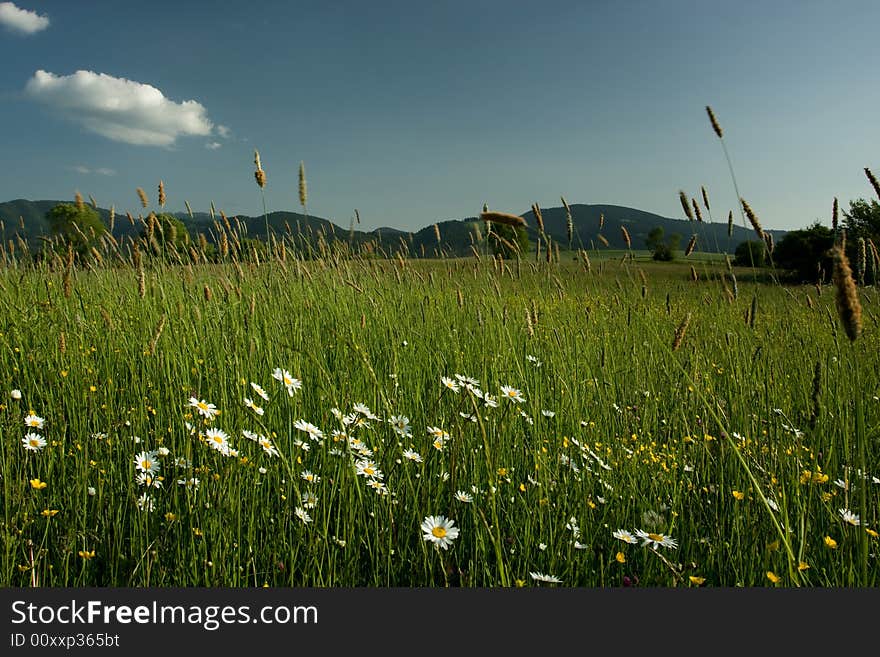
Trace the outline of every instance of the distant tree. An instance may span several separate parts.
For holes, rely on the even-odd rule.
[[[525,227],[515,227],[504,224],[495,223],[491,223],[493,236],[489,238],[492,245],[493,251],[496,255],[500,254],[504,259],[513,259],[518,256],[522,256],[529,251],[530,244],[527,232]]]
[[[844,222],[848,239],[862,237],[866,239],[871,239],[876,244],[880,243],[880,203],[874,200],[868,201],[861,199],[850,201],[850,212],[844,211]]]
[[[801,281],[816,281],[819,271],[823,272],[823,278],[828,276],[831,271],[831,261],[828,255],[828,250],[834,245],[834,234],[831,228],[822,225],[817,221],[805,229],[788,232],[779,243],[775,246],[773,256],[776,266],[781,269],[789,271]]]
[[[678,248],[680,241],[680,235],[676,233],[670,236],[664,242],[664,230],[661,226],[657,226],[650,231],[645,239],[645,243],[652,252],[652,259],[659,261],[672,261],[674,258],[674,251]]]
[[[101,220],[99,215],[91,206],[83,204],[79,206],[68,203],[61,203],[50,209],[45,215],[52,235],[63,237],[65,242],[71,245],[78,255],[84,254],[88,249],[96,244],[107,229]]]
[[[151,233],[161,253],[173,249],[179,252],[185,252],[191,242],[191,238],[185,225],[181,220],[169,213],[155,215],[150,226],[150,217],[141,232],[141,237],[151,243]]]
[[[758,240],[743,241],[736,247],[735,251],[734,264],[738,266],[751,267],[751,266],[762,267],[766,264],[766,246],[765,242]]]

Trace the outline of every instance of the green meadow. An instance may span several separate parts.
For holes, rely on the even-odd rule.
[[[751,269],[729,269],[723,260],[697,255],[666,265],[621,253],[547,261],[530,258],[385,259],[331,251],[299,255],[292,249],[259,259],[234,251],[216,263],[113,256],[110,247],[88,266],[57,259],[30,268],[9,260],[0,272],[0,582],[3,586],[614,587],[860,587],[880,584],[880,349],[877,289],[858,288],[864,330],[852,341],[843,329],[834,286],[783,286]]]

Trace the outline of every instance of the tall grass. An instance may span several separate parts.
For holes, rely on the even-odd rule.
[[[639,263],[647,271],[635,276],[627,259],[600,262],[500,263],[493,258],[422,261],[395,254],[346,253],[306,238],[271,255],[239,249],[233,228],[225,261],[207,265],[197,253],[176,263],[139,249],[137,266],[105,244],[104,266],[45,262],[35,272],[9,260],[0,274],[2,325],[0,435],[2,508],[0,580],[4,585],[225,586],[487,586],[544,585],[529,573],[551,574],[568,586],[795,586],[876,586],[879,494],[877,293],[871,288],[857,290],[864,326],[857,341],[848,339],[831,294],[741,282],[736,297],[723,291],[723,277],[734,273],[718,262],[694,283],[686,268]],[[444,551],[425,540],[419,524],[435,514],[452,518],[461,532]],[[138,484],[135,456],[155,450],[160,488]],[[207,430],[222,429],[235,453],[211,449]],[[21,441],[30,430],[48,443],[32,452]],[[189,400],[214,404],[221,414],[207,419]],[[303,384],[292,388],[272,376],[277,367]],[[24,426],[30,412],[46,421],[41,429]],[[261,434],[278,455],[243,433]],[[619,529],[632,533],[635,544],[614,536]],[[675,548],[650,542],[658,537],[675,540]]]

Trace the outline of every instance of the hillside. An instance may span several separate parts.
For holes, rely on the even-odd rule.
[[[732,237],[728,237],[726,219],[722,222],[693,222],[665,217],[625,206],[572,204],[571,208],[573,223],[572,241],[569,245],[564,207],[541,208],[545,232],[561,248],[603,248],[599,234],[608,241],[608,248],[621,249],[626,248],[621,229],[624,225],[631,236],[633,250],[646,249],[645,241],[652,228],[661,227],[667,237],[678,234],[682,249],[694,233],[698,235],[698,251],[732,253],[739,242],[755,239],[753,231],[735,223]],[[249,238],[265,240],[267,220],[271,233],[290,235],[314,245],[321,234],[327,242],[337,239],[351,242],[354,247],[370,241],[390,253],[402,249],[413,257],[435,256],[439,253],[456,256],[468,255],[483,233],[483,226],[477,217],[443,221],[430,224],[413,233],[389,227],[366,231],[339,226],[324,218],[277,210],[265,216],[241,216],[228,218]],[[5,241],[20,236],[35,246],[41,237],[49,235],[45,214],[61,200],[16,200],[0,203],[1,238]],[[181,219],[193,236],[203,233],[209,241],[214,241],[213,223],[210,214],[178,212],[174,215]],[[117,238],[137,235],[141,230],[136,216],[131,222],[126,215],[116,215],[113,232]],[[530,210],[522,215],[526,220],[530,240],[533,246],[538,235],[535,215]],[[109,209],[97,208],[102,220],[109,226]],[[787,231],[769,230],[778,243]],[[603,216],[604,224],[600,231],[600,220]]]

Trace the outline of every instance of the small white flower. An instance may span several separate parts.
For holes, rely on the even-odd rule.
[[[460,502],[465,503],[473,503],[473,496],[465,492],[460,490],[455,493],[455,499]]]
[[[305,524],[311,523],[312,519],[303,507],[295,507],[295,513],[296,517],[298,518]]]
[[[848,509],[842,508],[838,510],[843,520],[847,523],[853,526],[860,526],[860,517]]]
[[[96,494],[96,490],[94,487],[90,486],[87,489],[87,493],[89,496],[93,496]]]
[[[255,392],[265,401],[269,401],[269,397],[265,390],[260,386],[254,382],[250,382],[250,385]]]
[[[438,516],[426,516],[420,526],[423,533],[423,540],[430,541],[436,546],[446,550],[459,535],[460,529],[454,526],[454,521],[442,515]]]
[[[42,429],[44,428],[45,419],[36,415],[32,413],[27,415],[24,420],[25,426],[29,428]]]
[[[542,410],[541,413],[544,417],[550,418],[554,417],[556,413],[554,411],[548,410]]]
[[[553,575],[549,575],[538,572],[529,572],[530,577],[534,580],[539,582],[550,583],[555,583],[557,584],[562,583],[562,580],[557,577]]]
[[[12,399],[17,401],[22,399],[22,395],[21,391],[17,389],[13,389],[10,393],[10,396]]]
[[[539,543],[538,546],[539,550],[544,551],[546,550],[547,546],[547,544],[543,543]]]
[[[445,388],[450,390],[455,393],[458,393],[460,388],[460,384],[453,379],[443,376],[445,377],[441,377],[441,383]]]

